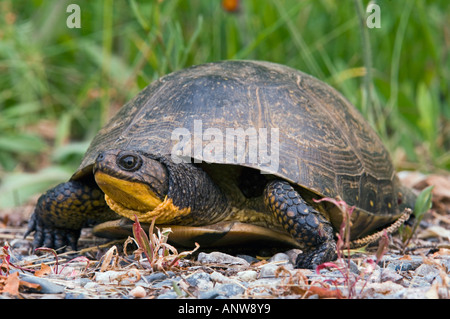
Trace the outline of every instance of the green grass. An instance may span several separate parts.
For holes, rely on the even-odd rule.
[[[277,62],[305,71],[334,86],[359,108],[383,139],[399,169],[414,169],[426,172],[450,170],[450,109],[449,105],[450,49],[450,13],[447,0],[419,0],[377,1],[381,8],[381,29],[361,28],[354,0],[335,1],[331,0],[242,0],[239,13],[229,13],[222,8],[220,0],[91,1],[5,0],[0,3],[0,208],[20,204],[31,195],[67,178],[76,168],[89,142],[106,120],[148,83],[165,74],[191,65],[226,59],[256,59]],[[81,7],[81,29],[66,28],[66,6],[75,2]],[[364,78],[370,64],[370,77]],[[363,12],[368,2],[363,0]]]

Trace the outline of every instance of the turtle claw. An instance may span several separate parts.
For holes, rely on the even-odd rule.
[[[314,269],[321,264],[327,262],[331,261],[336,259],[337,255],[336,254],[336,246],[334,242],[330,241],[331,242],[326,242],[317,249],[299,254],[296,259],[295,268],[305,269]]]
[[[64,229],[52,227],[45,225],[35,212],[30,219],[28,224],[28,228],[24,236],[25,237],[34,231],[35,232],[34,236],[33,245],[34,248],[44,247],[56,249],[61,248],[65,246],[69,246],[72,250],[77,250],[77,243],[80,236],[81,230]]]

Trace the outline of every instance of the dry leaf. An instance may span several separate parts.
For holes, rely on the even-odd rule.
[[[19,287],[20,285],[19,274],[18,272],[14,272],[7,277],[2,292],[5,293],[5,292],[15,296],[19,295]]]
[[[447,213],[450,209],[450,175],[430,175],[426,176],[418,174],[410,174],[411,176],[406,178],[401,181],[410,187],[418,190],[422,190],[429,186],[434,185],[432,192],[432,196],[433,206],[436,210],[442,214]]]
[[[25,288],[27,288],[35,290],[40,290],[41,288],[40,284],[36,283],[31,283],[26,281],[20,280],[20,287]]]
[[[414,187],[418,189],[423,189],[431,185],[435,186],[433,190],[433,196],[435,196],[441,199],[446,199],[450,200],[450,176],[432,175],[430,175],[425,178],[416,184]]]
[[[117,278],[118,282],[120,282],[123,280],[127,280],[131,282],[136,282],[140,280],[141,278],[140,272],[136,269],[135,270],[134,268],[129,270],[126,272],[127,273],[122,275]]]
[[[103,260],[100,271],[103,272],[110,268],[115,268],[116,263],[117,247],[114,245],[106,252],[103,258]],[[112,262],[112,266],[111,264]]]
[[[422,231],[421,232],[418,236],[420,238],[441,237],[450,241],[450,230],[448,230],[442,227],[437,225],[433,225]]]
[[[336,289],[332,289],[321,287],[315,286],[311,286],[307,291],[308,295],[306,297],[313,295],[318,295],[319,298],[336,298],[340,299],[344,297],[343,296],[340,290]]]
[[[19,292],[20,287],[33,289],[37,290],[41,289],[39,284],[31,283],[21,280],[18,279],[18,274],[17,272],[7,276],[0,276],[0,294],[4,292],[17,296]]]
[[[40,269],[35,271],[34,275],[37,277],[42,277],[49,274],[52,274],[53,270],[52,269],[49,265],[45,264],[42,263]]]

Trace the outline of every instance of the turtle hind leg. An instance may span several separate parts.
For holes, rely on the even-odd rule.
[[[305,251],[297,256],[296,265],[297,268],[313,268],[321,263],[336,259],[336,244],[333,234],[333,229],[329,221],[320,213],[311,207],[290,184],[284,181],[276,180],[271,182],[266,186],[264,194],[264,200],[266,205],[289,234],[300,243]]]

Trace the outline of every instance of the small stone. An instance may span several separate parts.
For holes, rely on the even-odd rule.
[[[376,283],[368,283],[364,290],[367,295],[372,296],[375,294],[388,295],[399,292],[399,291],[404,290],[404,287],[391,281],[386,281],[388,282]]]
[[[427,298],[426,294],[426,290],[422,288],[415,288],[410,287],[403,289],[396,292],[386,296],[390,299],[417,299],[415,300],[421,299],[425,299]]]
[[[399,283],[403,280],[403,276],[389,268],[386,268],[382,270],[380,277],[380,281],[384,282],[387,281],[391,281],[395,283]]]
[[[236,256],[236,257],[241,258],[245,260],[249,263],[255,263],[260,261],[256,258],[252,256],[247,255],[243,255],[239,254],[237,255]]]
[[[419,276],[425,277],[431,275],[435,276],[439,275],[439,271],[436,266],[428,264],[422,264],[415,270],[414,275]]]
[[[200,299],[213,299],[219,296],[219,293],[217,291],[213,290],[209,290],[207,291],[201,292],[198,297]]]
[[[39,284],[41,288],[37,291],[44,294],[55,294],[64,293],[65,289],[65,287],[57,284],[55,284],[48,280],[44,278],[33,276],[20,276],[20,279],[27,282],[37,284]]]
[[[128,293],[132,296],[136,298],[142,298],[146,297],[146,293],[145,289],[141,286],[138,286],[134,288]]]
[[[211,278],[209,274],[204,272],[199,272],[191,275],[184,279],[191,285],[199,289],[200,290],[205,290],[212,289],[213,285]]]
[[[116,283],[120,282],[122,277],[126,276],[126,271],[106,271],[104,272],[97,272],[95,275],[95,281],[99,283],[106,284]]]
[[[178,282],[178,281],[182,279],[179,277],[175,277],[173,278],[167,279],[160,282],[155,283],[151,286],[154,288],[157,288],[172,287],[174,283]]]
[[[297,256],[302,253],[302,250],[298,249],[291,249],[285,252],[285,253],[288,257],[291,264],[296,265]]]
[[[74,280],[74,284],[78,285],[79,286],[83,287],[87,284],[91,282],[93,282],[88,278],[77,278]]]
[[[275,277],[275,274],[278,268],[278,266],[274,264],[267,264],[260,268],[260,278],[271,278]]]
[[[422,258],[419,256],[409,256],[409,260],[401,257],[389,256],[385,256],[379,264],[383,267],[384,263],[388,264],[386,268],[389,268],[397,272],[409,271],[414,270],[422,264],[423,262]]]
[[[176,299],[178,297],[177,293],[173,292],[169,292],[162,294],[157,297],[157,299]]]
[[[193,286],[197,286],[199,281],[203,280],[206,281],[211,281],[210,276],[208,273],[204,272],[197,272],[199,273],[194,273],[191,275],[185,278],[185,279],[189,284]]]
[[[162,272],[157,272],[143,277],[147,282],[151,283],[155,281],[161,281],[169,277],[164,273]]]
[[[350,260],[350,271],[357,275],[361,274],[360,273],[360,271],[358,265],[352,260]]]
[[[85,284],[84,287],[86,289],[96,289],[99,285],[98,283],[94,282],[89,282]]]
[[[269,262],[276,263],[278,264],[276,265],[281,265],[289,263],[289,257],[287,254],[283,253],[278,253],[274,255],[269,259]]]
[[[85,299],[89,298],[84,295],[86,294],[80,293],[81,294],[72,293],[68,293],[65,295],[65,299]]]
[[[364,279],[371,283],[382,282],[381,275],[382,271],[380,267],[379,267],[368,273],[364,275]],[[385,280],[382,281],[388,281],[389,280],[390,280],[388,276],[387,275]],[[384,268],[383,271],[385,270]]]
[[[427,264],[422,264],[416,269],[414,273],[414,278],[416,282],[418,280],[417,279],[425,281],[427,283],[431,284],[435,278],[439,276],[439,269],[435,266]]]
[[[257,279],[257,272],[252,270],[245,270],[247,271],[242,271],[237,273],[237,275],[238,279],[239,279],[246,282],[253,281]]]
[[[227,277],[216,271],[215,270],[212,274],[211,272],[210,279],[213,281],[220,283],[227,283],[234,282],[233,279]]]
[[[30,250],[32,250],[32,242],[29,241],[25,239],[17,238],[19,239],[15,239],[10,242],[10,247],[14,252],[14,256],[11,256],[11,262],[15,262],[14,257],[18,255],[23,256],[27,256]]]
[[[243,293],[245,290],[245,288],[237,284],[230,283],[224,284],[220,284],[220,283],[215,286],[214,291],[215,291],[221,295],[229,298],[232,297],[236,296]]]
[[[206,253],[201,252],[198,256],[198,261],[201,263],[223,264],[234,265],[240,265],[249,266],[250,264],[246,260],[242,258],[236,257],[220,252],[213,252],[208,254]]]

